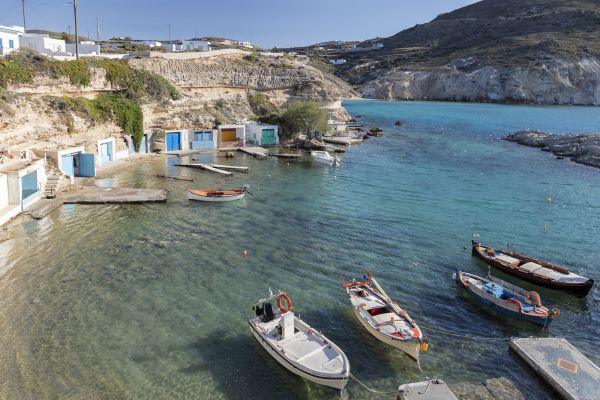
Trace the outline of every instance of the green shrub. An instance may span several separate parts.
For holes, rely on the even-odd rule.
[[[54,78],[68,77],[71,84],[79,86],[88,86],[91,82],[91,78],[92,78],[89,66],[87,62],[83,60],[65,61],[48,60],[48,68]]]
[[[0,62],[0,89],[5,89],[10,84],[20,84],[31,83],[33,80],[33,72],[30,68],[24,67],[17,63],[10,61],[4,60]]]

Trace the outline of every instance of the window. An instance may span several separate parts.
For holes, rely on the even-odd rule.
[[[9,40],[9,47],[10,49],[14,49],[14,40]]]

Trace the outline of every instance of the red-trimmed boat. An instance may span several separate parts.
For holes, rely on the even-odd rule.
[[[554,318],[558,317],[560,313],[558,309],[554,309],[550,310],[542,305],[539,295],[533,291],[527,291],[490,275],[486,278],[458,270],[456,270],[454,277],[459,284],[474,298],[483,304],[489,306],[499,312],[506,315],[528,321],[546,327],[548,327]]]
[[[362,281],[342,284],[347,293],[357,318],[370,334],[385,343],[401,350],[417,361],[421,350],[426,351],[428,347],[428,340],[408,313],[389,297],[371,274],[367,270],[367,274]]]
[[[472,243],[472,254],[482,260],[489,265],[501,271],[532,283],[545,287],[567,292],[576,296],[585,297],[589,292],[593,286],[594,280],[579,275],[572,272],[565,268],[518,253],[511,251],[506,251],[481,244],[473,240]]]

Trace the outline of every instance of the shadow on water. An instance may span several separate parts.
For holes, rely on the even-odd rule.
[[[315,396],[319,397],[326,396],[333,398],[337,397],[336,390],[311,383],[291,373],[282,366],[267,353],[249,332],[245,335],[236,334],[223,330],[219,330],[186,346],[186,351],[196,355],[198,361],[178,370],[179,373],[189,375],[200,375],[204,372],[209,372],[212,376],[215,387],[226,399],[251,399],[263,397],[267,391],[270,399],[309,399]]]

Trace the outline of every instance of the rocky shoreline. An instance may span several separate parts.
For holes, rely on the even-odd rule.
[[[565,158],[569,158],[574,162],[598,168],[600,168],[600,134],[567,134],[563,135],[553,134],[533,130],[531,131],[519,131],[509,135],[504,138],[505,140],[527,146],[540,148],[544,151],[550,152],[560,159]]]

